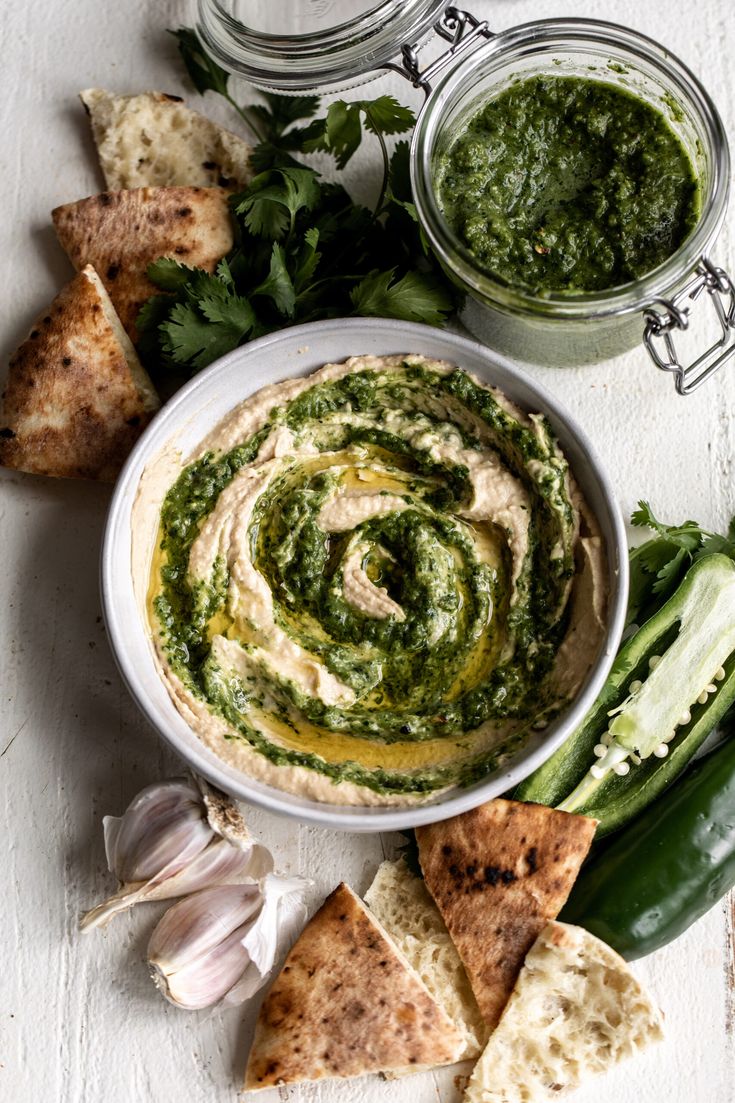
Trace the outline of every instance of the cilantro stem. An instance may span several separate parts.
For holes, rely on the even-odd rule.
[[[254,122],[246,108],[238,104],[227,91],[224,96],[229,103],[237,112],[251,130],[260,143],[265,141],[265,136],[258,126]]]
[[[321,286],[330,283],[343,283],[346,281],[362,281],[365,277],[366,273],[356,274],[341,274],[337,275],[324,277],[310,284],[299,293],[299,298],[303,297],[308,293]]]
[[[373,221],[377,220],[382,212],[389,179],[390,159],[385,141],[380,129],[375,123],[370,111],[369,106],[365,110],[366,117],[371,119],[373,130],[377,137],[380,145],[383,161],[383,179],[379,197],[373,212]]]

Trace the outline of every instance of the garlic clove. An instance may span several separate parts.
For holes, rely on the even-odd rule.
[[[165,967],[151,960],[152,975],[157,987],[169,1002],[185,1010],[200,1010],[219,1002],[226,994],[233,984],[248,969],[250,958],[241,941],[243,927],[237,929],[225,938],[204,957],[187,963],[176,969]]]
[[[172,899],[219,885],[236,885],[259,881],[273,870],[273,857],[266,847],[252,842],[247,850],[238,849],[223,838],[215,838],[204,851],[179,873],[159,884],[155,884],[145,888],[143,895],[146,900],[159,900]]]
[[[255,916],[262,909],[263,897],[258,884],[233,885],[211,887],[182,899],[167,910],[152,933],[148,947],[149,961],[163,967],[168,971],[174,971],[208,953],[233,932]]]
[[[261,844],[252,843],[247,850],[240,850],[222,838],[215,838],[189,865],[170,877],[124,886],[105,901],[85,914],[80,923],[80,929],[85,932],[98,926],[105,926],[114,915],[139,903],[174,899],[217,885],[237,885],[259,881],[274,868],[272,854]]]
[[[224,999],[229,1003],[239,1003],[250,997],[264,984],[280,955],[288,949],[305,921],[306,913],[303,897],[307,882],[300,878],[285,878],[268,872],[261,885],[217,886],[187,897],[168,909],[150,937],[148,959],[155,983],[169,1001],[185,1009],[201,1009]]]
[[[216,1003],[239,980],[250,961],[249,953],[242,944],[242,937],[249,920],[262,910],[263,897],[257,884],[209,888],[187,897],[168,909],[154,930],[148,946],[148,960],[153,972],[154,981],[169,1001],[187,1009],[198,1009]]]
[[[174,873],[207,846],[212,836],[212,829],[207,821],[200,793],[193,781],[186,779],[173,779],[148,786],[137,795],[120,818],[104,817],[105,839],[109,867],[123,884],[147,881],[167,870]]]
[[[267,849],[254,841],[236,804],[202,779],[194,775],[156,783],[140,791],[121,817],[104,817],[105,845],[109,867],[121,882],[117,892],[82,917],[80,928],[84,931],[106,924],[112,916],[144,900],[169,899],[222,883],[238,884],[260,879],[273,870],[273,860]]]

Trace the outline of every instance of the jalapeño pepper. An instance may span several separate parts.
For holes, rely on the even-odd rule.
[[[582,872],[559,918],[582,926],[608,943],[629,960],[644,956],[678,937],[735,885],[735,738],[730,738],[699,761],[671,791],[649,806],[640,818],[623,830]]]
[[[621,648],[599,698],[581,726],[548,760],[513,792],[515,799],[540,803],[599,819],[598,838],[623,826],[635,817],[680,774],[735,699],[735,563],[722,554],[711,554],[695,562],[673,595]]]

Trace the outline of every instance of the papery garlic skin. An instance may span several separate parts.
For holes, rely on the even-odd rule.
[[[310,882],[298,877],[286,878],[270,873],[263,880],[262,887],[264,902],[262,910],[242,940],[242,944],[249,954],[251,962],[240,979],[223,997],[226,1004],[239,1004],[244,1002],[260,989],[278,961],[285,956],[306,922],[307,911],[304,895]]]
[[[262,987],[281,953],[285,951],[284,938],[290,944],[295,934],[293,918],[299,917],[302,926],[306,913],[303,897],[308,883],[300,878],[284,878],[269,872],[260,885],[219,886],[191,895],[169,908],[152,934],[148,948],[148,959],[156,985],[170,1002],[184,1009],[199,1010],[223,1000],[228,1003],[241,1003]]]
[[[79,928],[85,932],[105,924],[116,914],[140,902],[175,898],[217,884],[240,884],[260,879],[274,868],[270,851],[253,840],[237,806],[232,800],[194,775],[188,778],[172,779],[149,786],[136,796],[121,818],[104,817],[106,853],[110,870],[116,873],[122,885],[117,892],[82,917]]]

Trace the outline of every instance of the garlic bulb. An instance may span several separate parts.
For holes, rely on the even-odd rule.
[[[278,957],[288,947],[305,920],[306,912],[303,896],[307,883],[300,878],[287,878],[268,873],[262,881],[262,886],[245,884],[212,887],[189,896],[168,909],[153,932],[148,947],[148,959],[156,985],[169,1001],[182,1008],[193,1010],[205,1008],[223,999],[229,1003],[242,1003],[264,984]]]
[[[273,869],[273,860],[268,850],[253,840],[236,805],[227,797],[209,786],[204,780],[193,776],[154,783],[138,793],[121,818],[104,817],[105,846],[109,869],[117,875],[120,885],[118,892],[83,916],[80,925],[82,932],[106,924],[113,915],[143,901],[175,898],[217,884],[239,884],[258,880]]]

